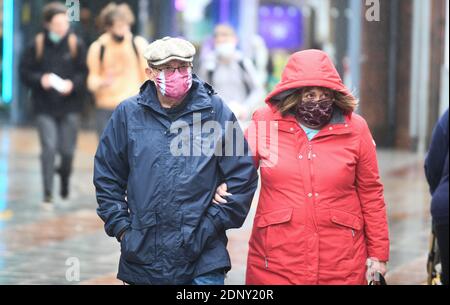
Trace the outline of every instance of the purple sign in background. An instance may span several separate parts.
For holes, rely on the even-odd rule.
[[[302,47],[304,34],[303,29],[303,17],[299,8],[287,5],[277,5],[264,5],[259,8],[259,33],[264,39],[269,49],[283,48],[284,49],[299,49]]]

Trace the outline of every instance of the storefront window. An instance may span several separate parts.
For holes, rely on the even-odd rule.
[[[12,98],[13,64],[13,28],[14,8],[14,4],[13,0],[2,0],[1,3],[0,12],[2,29],[1,30],[1,75],[2,85],[1,83],[2,101],[4,103],[10,103]]]
[[[269,4],[265,5],[262,5],[259,10],[259,33],[264,39],[267,45],[271,49],[284,49],[297,50],[301,48],[303,44],[304,29],[303,28],[303,17],[301,12],[297,7],[286,5],[276,5]]]
[[[1,26],[0,29],[0,55],[1,53],[0,60],[0,78],[2,81],[3,77],[3,26]],[[0,0],[0,25],[3,25],[3,0]],[[2,83],[4,82],[0,82],[0,92],[2,92]]]

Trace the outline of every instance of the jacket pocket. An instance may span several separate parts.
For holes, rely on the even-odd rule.
[[[360,231],[362,228],[362,219],[359,217],[350,213],[344,211],[336,210],[332,210],[331,213],[331,222],[334,222],[333,223],[356,231]]]
[[[218,238],[218,233],[212,221],[209,217],[213,217],[205,215],[201,223],[198,224],[196,228],[188,224],[183,224],[183,242],[182,246],[186,260],[192,262],[197,260],[206,247],[213,239]]]
[[[363,226],[363,222],[362,218],[350,213],[344,211],[336,210],[332,210],[330,218],[331,222],[336,226],[338,237],[338,241],[342,247],[344,247],[347,252],[347,257],[353,257],[354,251],[354,246],[357,239],[360,238]]]
[[[156,242],[157,226],[156,213],[148,213],[142,218],[146,221],[137,227],[131,227],[126,233],[121,242],[121,251],[123,259],[136,264],[150,264],[155,260],[156,252]]]
[[[289,239],[289,232],[293,229],[290,224],[292,218],[293,208],[278,210],[262,214],[257,217],[255,221],[255,224],[263,238],[263,245],[265,249],[266,255],[268,255],[270,251],[277,248],[286,243]]]

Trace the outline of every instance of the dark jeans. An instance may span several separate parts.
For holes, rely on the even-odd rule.
[[[53,189],[53,179],[55,172],[55,161],[57,153],[59,153],[61,160],[60,166],[58,170],[62,177],[69,177],[72,171],[72,165],[74,153],[76,146],[79,123],[79,115],[76,113],[70,113],[60,118],[56,118],[49,115],[42,114],[38,115],[36,120],[41,146],[41,163],[43,179],[44,191],[46,196],[51,196]]]
[[[225,277],[225,271],[222,269],[218,269],[205,274],[200,275],[193,279],[192,285],[224,285]]]
[[[96,109],[95,115],[96,125],[96,129],[99,140],[100,139],[103,133],[103,132],[107,125],[114,111],[112,110],[100,109]]]
[[[437,239],[441,261],[442,271],[442,282],[444,285],[448,285],[449,275],[449,224],[445,225],[436,225],[434,229]]]
[[[205,274],[200,275],[193,279],[192,283],[188,283],[191,285],[224,285],[225,277],[225,270],[223,269],[219,269],[207,273]],[[135,284],[123,282],[125,286],[126,285],[133,285]]]

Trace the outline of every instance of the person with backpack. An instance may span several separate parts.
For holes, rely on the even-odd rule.
[[[432,224],[434,235],[436,236],[442,268],[441,279],[442,284],[448,285],[449,263],[449,127],[448,122],[449,114],[448,109],[436,125],[433,132],[431,143],[425,162],[425,172],[432,197],[431,206]]]
[[[57,2],[53,2],[46,5],[43,10],[44,31],[38,34],[22,55],[19,69],[21,79],[26,86],[31,87],[41,147],[41,161],[44,189],[44,202],[46,207],[52,207],[53,197],[53,180],[55,172],[59,173],[61,180],[60,196],[65,199],[69,197],[69,180],[72,170],[72,165],[76,143],[79,124],[79,114],[82,109],[83,100],[82,96],[85,92],[87,71],[86,62],[86,51],[83,41],[76,36],[71,30],[66,6]],[[60,167],[55,170],[55,160],[57,152],[61,157]]]
[[[88,85],[89,90],[94,94],[96,102],[96,126],[98,137],[102,135],[104,129],[114,110],[119,103],[129,97],[138,93],[141,85],[146,79],[145,71],[146,67],[146,63],[143,59],[143,53],[148,43],[144,38],[132,34],[131,27],[134,23],[135,19],[130,7],[126,4],[119,4],[111,3],[102,10],[99,18],[105,33],[98,38],[90,47],[88,52],[87,63],[89,68]]]
[[[249,120],[251,114],[257,107],[264,94],[264,90],[252,61],[244,56],[237,48],[238,38],[232,26],[221,24],[215,27],[214,36],[214,51],[207,56],[200,65],[199,76],[212,86],[222,97],[224,101],[230,108],[241,122]]]

